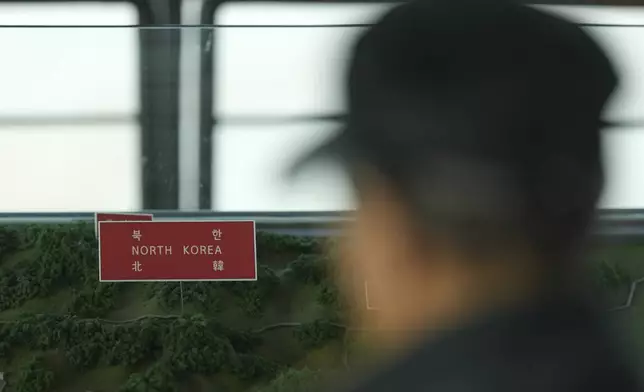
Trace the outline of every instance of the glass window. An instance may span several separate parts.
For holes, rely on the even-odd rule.
[[[601,206],[605,208],[620,208],[641,209],[644,205],[644,183],[641,169],[644,165],[644,126],[624,128],[616,127],[604,129],[604,144],[605,158],[607,163],[606,168],[607,181]]]
[[[335,132],[339,124],[331,122],[304,122],[291,124],[258,126],[230,125],[219,126],[216,132],[213,152],[215,173],[214,199],[213,204],[221,210],[236,211],[249,211],[346,210],[353,206],[349,185],[340,168],[329,164],[323,165],[313,165],[301,176],[290,181],[286,176],[289,166],[304,152],[321,143]]]
[[[0,64],[0,178],[3,190],[0,194],[0,210],[7,212],[121,210],[140,209],[139,114],[138,35],[137,29],[122,27],[42,27],[47,25],[103,25],[124,26],[138,24],[138,15],[135,7],[127,4],[15,4],[0,4],[0,25],[37,25],[41,27],[0,27],[0,48],[3,60]]]
[[[341,111],[344,107],[339,86],[340,78],[350,44],[362,27],[318,27],[327,24],[359,24],[370,23],[390,5],[250,5],[227,3],[221,7],[214,21],[218,25],[269,25],[273,27],[234,27],[218,29],[215,56],[215,103],[214,112],[219,116],[253,116],[310,115]],[[316,27],[280,27],[289,25],[313,25]]]
[[[214,20],[216,24],[228,26],[217,29],[215,51],[214,103],[213,112],[223,124],[215,129],[213,184],[213,208],[221,210],[308,210],[341,209],[351,205],[351,199],[344,180],[331,180],[340,173],[322,168],[310,173],[311,178],[296,191],[274,174],[287,158],[298,156],[316,140],[328,137],[334,128],[312,124],[277,126],[280,118],[291,116],[314,116],[342,112],[344,104],[340,86],[349,46],[362,27],[320,27],[325,24],[362,24],[370,22],[392,5],[340,5],[336,4],[294,5],[241,4],[229,3],[221,7]],[[630,25],[644,25],[644,10],[636,8],[560,6],[547,6],[547,10],[564,15],[578,22],[597,25],[586,27],[610,53],[622,75],[622,84],[609,105],[606,116],[613,122],[644,122],[644,49],[640,43],[644,40],[644,28]],[[630,174],[633,168],[644,164],[644,136],[630,128],[626,130],[607,130],[606,152],[608,171],[612,175],[602,207],[615,208],[640,208],[644,206],[644,186]],[[252,127],[226,125],[227,120],[243,121],[250,118],[259,118]],[[309,27],[281,27],[288,24],[313,25]],[[271,125],[260,125],[263,117],[270,119]],[[274,27],[247,27],[256,24]]]
[[[213,22],[222,25],[271,25],[271,27],[228,27],[217,29],[215,51],[214,104],[213,111],[223,123],[214,130],[213,208],[218,210],[239,211],[291,211],[342,210],[352,208],[353,198],[346,178],[338,167],[319,164],[292,183],[284,179],[284,172],[298,156],[332,135],[338,124],[331,122],[307,121],[306,117],[341,113],[344,108],[340,86],[342,70],[351,41],[364,27],[320,27],[327,24],[368,24],[392,5],[345,4],[341,5],[265,5],[228,3],[221,7]],[[250,125],[238,125],[258,117],[270,120],[263,125],[261,119]],[[293,116],[305,119],[296,123],[285,121]],[[280,26],[293,24],[312,26],[292,28]]]

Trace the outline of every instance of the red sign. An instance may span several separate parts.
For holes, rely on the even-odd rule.
[[[153,214],[125,214],[103,213],[95,213],[95,232],[98,236],[98,223],[102,221],[149,221],[153,220]]]
[[[145,221],[131,222],[101,221],[99,225],[99,280],[103,282],[134,281],[191,281],[257,280],[257,272],[255,234],[255,223],[251,221]]]

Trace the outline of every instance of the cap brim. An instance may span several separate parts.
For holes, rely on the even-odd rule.
[[[347,149],[348,145],[347,140],[347,133],[342,129],[338,134],[331,139],[309,151],[299,156],[289,167],[286,173],[288,179],[292,180],[299,176],[305,169],[309,168],[312,164],[325,161],[343,162],[347,156]]]

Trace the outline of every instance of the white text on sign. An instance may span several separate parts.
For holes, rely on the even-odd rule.
[[[173,255],[173,246],[157,245],[132,245],[132,256],[168,256]],[[182,255],[213,255],[222,254],[221,246],[207,245],[184,245],[182,248]]]

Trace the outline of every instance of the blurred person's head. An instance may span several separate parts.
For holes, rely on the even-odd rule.
[[[413,2],[395,8],[359,37],[352,53],[347,79],[348,121],[341,134],[313,156],[334,156],[343,162],[355,185],[358,203],[355,218],[343,239],[341,269],[347,277],[344,287],[349,294],[364,296],[360,282],[367,279],[379,309],[365,314],[384,329],[447,328],[477,314],[526,300],[560,288],[575,261],[590,226],[603,185],[600,135],[601,113],[618,80],[611,65],[599,47],[580,27],[535,9],[503,1],[444,1]]]

